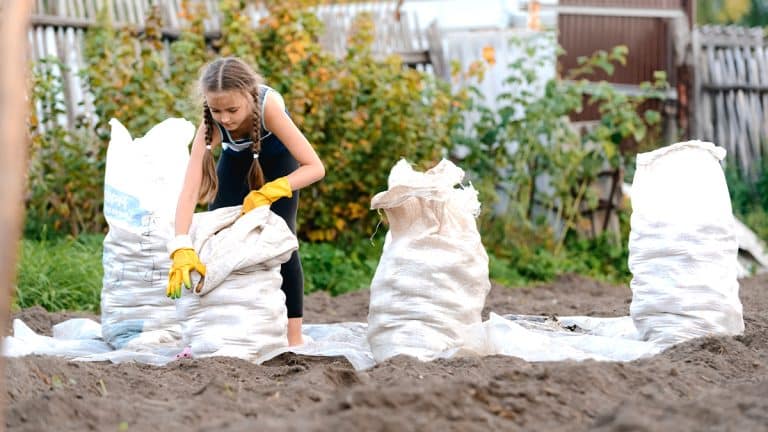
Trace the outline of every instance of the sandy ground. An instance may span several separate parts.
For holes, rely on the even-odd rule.
[[[9,431],[87,431],[156,431],[171,430],[198,431],[309,430],[369,431],[449,430],[644,431],[767,431],[768,423],[768,275],[741,281],[741,296],[745,311],[746,333],[737,337],[708,337],[681,344],[653,358],[629,363],[572,362],[530,363],[511,357],[462,358],[426,363],[400,356],[367,371],[357,373],[344,359],[283,355],[261,366],[229,358],[178,361],[161,368],[136,364],[78,363],[50,357],[9,358],[6,371],[8,406],[5,421]],[[488,299],[483,319],[491,311],[502,313],[611,316],[628,315],[631,294],[628,287],[612,286],[569,275],[553,283],[533,288],[507,288],[495,285]],[[312,323],[366,320],[369,292],[363,291],[333,298],[317,293],[306,298],[306,321]],[[79,314],[50,314],[37,307],[15,314],[38,332],[50,334],[51,325]]]

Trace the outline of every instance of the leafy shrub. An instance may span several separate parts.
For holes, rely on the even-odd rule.
[[[312,2],[297,0],[267,3],[270,14],[256,27],[252,27],[243,1],[223,0],[220,5],[223,16],[220,40],[211,41],[221,55],[238,55],[253,63],[265,78],[266,82],[284,94],[292,118],[314,146],[327,166],[326,179],[303,192],[299,224],[299,237],[311,241],[363,239],[372,233],[378,221],[378,215],[368,209],[372,194],[385,188],[388,171],[399,158],[407,158],[419,166],[433,165],[440,157],[442,149],[449,146],[452,127],[458,118],[447,83],[439,82],[428,74],[404,67],[397,56],[378,59],[371,51],[373,24],[369,16],[359,18],[346,58],[338,59],[323,50],[316,39],[323,27],[314,14],[305,7]],[[162,55],[165,49],[160,34],[163,24],[154,7],[141,34],[129,28],[116,29],[102,12],[99,26],[87,32],[85,54],[88,66],[84,73],[96,110],[92,127],[98,139],[94,144],[96,161],[104,161],[109,134],[108,119],[117,117],[134,136],[144,135],[150,127],[168,117],[182,116],[196,122],[200,117],[200,103],[189,91],[196,85],[200,68],[215,55],[206,46],[202,23],[203,15],[188,2],[183,2],[182,16],[190,18],[179,39],[169,42],[170,63]],[[99,181],[81,191],[81,199],[101,205],[103,162],[97,165]],[[40,87],[41,97],[59,98],[61,89]],[[66,172],[48,175],[48,182],[66,182]],[[103,230],[104,218],[94,218],[93,231]],[[35,196],[31,206],[42,205],[41,196]],[[51,228],[58,232],[59,223]]]
[[[363,240],[354,244],[339,244],[335,242],[304,243],[299,247],[305,276],[305,292],[325,291],[333,295],[341,294],[369,287],[379,261],[383,242],[372,243],[367,240]]]
[[[725,172],[734,214],[757,234],[763,241],[768,242],[768,162],[762,161],[762,167],[760,177],[755,180],[746,178],[734,165],[726,165]]]
[[[58,121],[65,113],[64,101],[59,97],[63,92],[61,77],[65,67],[57,58],[46,58],[37,63],[33,70],[32,108],[29,122],[31,143],[30,147],[26,203],[25,237],[35,237],[44,231],[65,233],[75,235],[85,232],[98,232],[104,227],[104,219],[101,210],[103,181],[104,159],[98,143],[89,132],[82,118],[74,130],[69,130]],[[39,108],[39,117],[35,108],[35,103]]]
[[[189,90],[196,82],[199,70],[207,59],[208,53],[204,43],[202,20],[205,16],[199,15],[184,28],[180,38],[172,43],[170,49],[170,63],[165,57],[161,31],[163,24],[157,7],[152,7],[142,34],[131,28],[116,29],[109,20],[104,10],[100,11],[98,26],[89,30],[86,35],[84,52],[87,65],[84,71],[89,91],[93,94],[96,119],[94,127],[105,148],[110,136],[109,120],[114,117],[121,121],[133,136],[142,136],[154,125],[170,117],[200,118],[200,114],[194,111],[194,103]]]

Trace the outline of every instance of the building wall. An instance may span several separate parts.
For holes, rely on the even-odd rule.
[[[654,72],[658,70],[666,71],[668,80],[674,89],[680,85],[687,86],[688,75],[676,65],[673,42],[673,27],[670,19],[664,18],[570,14],[560,11],[558,18],[558,42],[565,52],[559,59],[560,71],[566,71],[578,65],[577,59],[582,56],[588,56],[599,50],[609,50],[618,45],[626,45],[629,50],[626,66],[619,65],[611,77],[601,72],[587,78],[593,81],[604,80],[615,83],[636,85],[646,81],[652,81]],[[688,16],[689,29],[693,14],[694,0],[560,0],[560,6],[577,7],[681,10]],[[588,109],[576,116],[573,120],[593,120],[599,117],[595,109]]]

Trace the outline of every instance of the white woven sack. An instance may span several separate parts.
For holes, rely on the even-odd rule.
[[[385,210],[389,226],[382,254],[372,282],[368,324],[368,338],[375,360],[381,361],[401,353],[424,360],[432,360],[447,350],[460,349],[464,344],[464,333],[467,326],[481,322],[481,313],[490,285],[487,254],[482,244],[475,220],[480,208],[476,190],[472,186],[456,188],[464,178],[464,171],[445,159],[425,173],[415,172],[405,160],[400,160],[389,175],[389,190],[378,194],[373,198],[371,208]]]
[[[115,348],[142,347],[149,345],[176,345],[180,336],[180,327],[176,320],[174,303],[164,295],[170,263],[165,244],[172,238],[176,202],[181,189],[189,154],[187,149],[195,130],[194,125],[183,119],[172,117],[155,126],[142,138],[132,139],[130,134],[118,120],[111,119],[111,138],[107,153],[104,193],[104,213],[109,229],[103,244],[103,285],[101,293],[101,318],[103,338]]]
[[[190,346],[195,357],[228,356],[258,361],[259,357],[279,348],[287,346],[287,312],[280,271],[281,264],[287,261],[298,246],[297,240],[283,219],[265,206],[255,209],[240,217],[241,205],[195,214],[190,232],[193,244],[206,268],[206,278],[194,277],[192,291],[183,290],[182,297],[177,302],[177,315],[181,325],[182,339],[185,346]]]
[[[725,157],[725,150],[708,142],[690,141],[676,144],[637,156],[637,167],[632,187],[632,203],[631,230],[629,242],[629,267],[633,275],[631,286],[633,294],[630,313],[641,337],[664,347],[696,337],[717,334],[731,335],[743,332],[742,306],[738,296],[737,263],[738,246],[729,195],[720,161]]]

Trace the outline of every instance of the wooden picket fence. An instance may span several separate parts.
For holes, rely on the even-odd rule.
[[[728,151],[728,157],[748,178],[755,179],[761,174],[761,160],[768,158],[768,46],[762,30],[732,26],[703,26],[695,30],[693,38],[693,50],[696,72],[696,81],[694,86],[695,110],[695,129],[696,137],[714,142]]]

